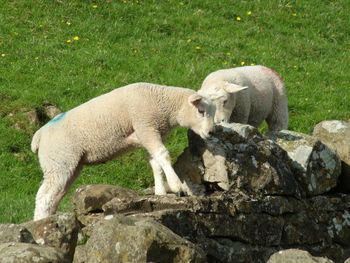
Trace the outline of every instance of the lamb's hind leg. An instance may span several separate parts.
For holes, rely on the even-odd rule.
[[[44,174],[44,178],[42,183],[37,193],[36,198],[36,202],[34,214],[34,220],[38,220],[49,216],[55,213],[60,202],[75,179],[79,174],[81,170],[81,165],[78,164],[78,162],[67,165],[67,163],[62,162],[61,165],[55,161],[52,160],[48,162],[42,163],[42,167]]]
[[[270,131],[277,131],[281,130],[288,129],[288,105],[287,98],[285,94],[281,95],[280,95],[278,99],[273,106],[272,112],[270,114],[267,118],[266,121],[268,125]]]

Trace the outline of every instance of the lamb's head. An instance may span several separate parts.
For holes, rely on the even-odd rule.
[[[228,122],[233,111],[236,105],[236,93],[246,89],[249,87],[245,87],[225,81],[216,84],[212,88],[205,92],[213,102],[215,106],[216,110],[214,120],[215,123]]]
[[[209,138],[214,130],[214,126],[215,106],[211,100],[207,97],[198,93],[194,93],[188,97],[188,101],[183,109],[179,122],[180,125],[191,129],[196,133],[202,138],[205,139]]]

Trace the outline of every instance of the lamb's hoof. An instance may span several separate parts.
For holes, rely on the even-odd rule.
[[[182,191],[178,192],[176,194],[177,197],[183,197],[187,195]]]

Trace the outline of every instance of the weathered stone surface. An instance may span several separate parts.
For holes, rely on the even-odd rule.
[[[22,226],[26,227],[32,234],[37,243],[41,245],[45,245],[57,248],[62,251],[65,256],[66,260],[71,260],[73,257],[77,240],[79,228],[79,223],[73,213],[66,213],[64,214],[57,214],[41,220],[27,222],[22,224]]]
[[[186,178],[187,174],[196,174],[197,178],[200,170],[203,179],[203,183],[215,190],[218,189],[227,190],[232,192],[243,191],[252,193],[253,192],[265,195],[299,195],[299,189],[290,166],[291,160],[283,149],[274,142],[263,137],[256,128],[243,124],[234,123],[232,124],[225,124],[218,126],[214,135],[210,140],[204,141],[192,132],[189,132],[189,150],[192,156],[190,160],[195,160],[195,165],[185,170],[186,174],[182,174],[183,170],[177,170],[181,178]],[[185,166],[187,162],[182,163],[183,159],[181,155],[175,166]],[[183,154],[189,155],[188,150]]]
[[[91,236],[84,247],[80,248],[74,258],[74,263],[83,262],[89,263],[96,262],[205,262],[205,254],[200,248],[188,241],[175,234],[163,225],[151,220],[138,220],[134,218],[117,215],[108,215],[97,224]]]
[[[309,252],[297,249],[289,249],[287,250],[283,250],[276,253],[272,255],[269,259],[267,263],[333,263],[333,261],[327,258],[317,257],[312,256]]]
[[[39,125],[40,123],[39,115],[38,114],[36,110],[33,110],[23,113],[23,116],[28,120],[30,124],[35,125]]]
[[[319,139],[325,144],[336,152],[339,156],[342,162],[342,172],[339,179],[339,187],[343,192],[350,193],[350,121],[328,120],[320,123],[315,126],[312,134]]]
[[[84,214],[92,212],[102,212],[102,206],[107,202],[114,198],[119,198],[120,200],[138,197],[138,194],[134,191],[117,186],[109,185],[98,184],[96,185],[85,185],[80,187],[76,190],[72,199],[72,203],[75,211],[78,215]]]
[[[267,136],[278,143],[283,149],[287,151],[289,156],[293,159],[292,165],[297,179],[304,192],[307,196],[318,195],[327,192],[337,185],[338,180],[341,170],[341,163],[338,155],[332,150],[316,138],[305,134],[285,130],[283,131],[268,132]]]
[[[175,171],[183,182],[186,187],[187,194],[193,196],[204,196],[206,191],[204,184],[202,173],[203,169],[202,160],[200,156],[196,156],[192,154],[189,148],[186,148],[182,154],[178,157],[177,161],[174,165],[174,169]]]
[[[69,263],[69,261],[65,259],[63,253],[56,248],[51,247],[47,246],[40,246],[35,244],[19,243],[12,242],[8,243],[0,243],[0,263],[33,263],[31,262],[40,263]]]
[[[24,227],[20,225],[12,224],[0,224],[0,243],[15,242],[31,243],[34,244],[36,243],[32,235],[27,228]]]
[[[131,215],[135,218],[142,219],[150,218],[159,222],[167,227],[177,234],[202,247],[207,254],[208,262],[253,262],[259,262],[264,263],[272,253],[284,247],[289,248],[294,246],[309,250],[316,255],[326,255],[337,262],[342,263],[350,254],[345,248],[349,247],[349,218],[350,196],[346,195],[320,196],[299,200],[288,196],[267,196],[256,199],[243,194],[226,192],[222,192],[214,195],[201,197],[147,196],[121,201],[116,198],[102,206],[106,214],[120,214]]]
[[[254,245],[249,244],[237,241],[232,241],[231,239],[223,238],[210,238],[203,240],[203,250],[208,252],[208,262],[230,263],[263,262],[267,262],[263,259],[267,259],[270,255],[276,251],[276,249],[272,247],[265,247]]]
[[[56,106],[51,104],[46,104],[48,105],[45,105],[44,109],[44,113],[48,118],[52,119],[56,116],[61,113],[61,110],[57,107]]]

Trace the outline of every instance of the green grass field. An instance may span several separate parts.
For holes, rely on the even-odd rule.
[[[40,126],[33,127],[23,116],[23,112],[42,108],[45,101],[55,104],[64,112],[94,97],[126,84],[142,81],[198,89],[205,76],[218,69],[255,64],[265,65],[277,71],[285,81],[289,98],[290,130],[309,133],[315,124],[325,119],[350,119],[350,2],[346,0],[290,0],[224,1],[196,0],[192,1],[120,0],[89,1],[67,0],[6,0],[1,3],[0,15],[0,223],[16,223],[29,220],[33,217],[34,199],[42,177],[37,156],[30,151],[31,136]],[[151,186],[153,182],[151,170],[147,162],[147,156],[143,150],[138,150],[101,166],[85,168],[58,210],[65,211],[69,209],[69,199],[74,189],[83,184],[94,183],[114,184],[137,190]],[[174,131],[167,144],[173,158],[177,157],[187,145],[186,130],[179,128]]]

